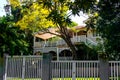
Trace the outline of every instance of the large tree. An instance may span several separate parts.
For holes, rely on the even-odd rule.
[[[96,29],[98,33],[99,33],[103,40],[102,48],[102,52],[103,51],[106,53],[102,55],[103,57],[106,56],[106,58],[112,59],[116,59],[116,60],[120,59],[119,55],[120,55],[120,29],[119,24],[120,26],[120,1],[118,0],[99,0],[98,4],[94,7],[96,8],[90,9],[95,13],[90,15],[92,16],[87,20],[87,26],[92,28]]]
[[[29,44],[26,39],[26,33],[25,32],[21,30],[17,27],[14,26],[12,20],[14,19],[10,19],[13,17],[9,16],[4,17],[0,18],[0,53],[1,57],[2,57],[4,53],[5,53],[12,56],[13,55],[19,55],[28,53],[29,49],[28,51]]]
[[[98,9],[99,17],[97,23],[97,29],[100,33],[105,42],[104,41],[105,51],[107,55],[110,59],[116,59],[116,60],[120,59],[119,54],[120,56],[120,44],[119,46],[120,42],[120,25],[119,27],[120,23],[120,0],[100,0],[98,5]]]
[[[19,7],[15,7],[11,6],[11,8],[9,8],[8,9],[9,5],[4,6],[7,7],[8,10],[6,11],[9,11],[9,9],[12,9],[10,10],[11,14],[8,13],[10,12],[6,13],[6,16],[1,17],[0,20],[0,54],[2,57],[4,53],[7,53],[12,56],[13,55],[23,55],[32,54],[33,37],[31,34],[31,30],[28,29],[22,30],[18,27],[15,25],[15,21],[16,22],[22,18],[22,14],[20,12],[21,8]],[[17,2],[13,3],[17,5],[19,5],[15,3]]]
[[[65,40],[65,41],[70,48],[73,54],[73,58],[76,59],[76,53],[77,49],[73,43],[72,42],[70,38],[71,38],[71,34],[70,36],[68,26],[70,25],[71,21],[69,17],[70,17],[72,13],[74,14],[78,14],[79,10],[85,11],[86,12],[90,10],[88,8],[92,6],[95,2],[95,0],[87,0],[89,1],[82,0],[84,1],[80,0],[80,2],[80,3],[76,5],[77,2],[72,0],[44,0],[28,1],[21,3],[22,5],[15,4],[19,1],[15,0],[10,0],[12,5],[12,6],[16,7],[20,7],[22,8],[21,13],[24,14],[21,20],[19,20],[16,24],[20,26],[22,29],[29,28],[32,30],[37,30],[41,31],[46,32],[57,35],[58,36]],[[60,34],[51,33],[49,30],[49,28],[57,28],[57,33],[59,33]],[[71,11],[71,10],[73,11],[68,13],[68,11]],[[79,0],[77,0],[78,1],[79,3]]]
[[[15,22],[19,20],[21,15],[18,14],[20,9],[18,8],[15,9],[15,8],[10,11],[12,12],[11,15],[7,13],[6,16],[0,17],[0,80],[3,80],[4,70],[4,54],[7,54],[11,56],[16,55],[26,55],[34,53],[32,52],[32,48],[33,42],[32,44],[33,39],[31,33],[31,31],[29,30],[20,30],[20,28],[15,26],[14,23]]]

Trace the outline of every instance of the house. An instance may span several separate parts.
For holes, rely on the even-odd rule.
[[[35,34],[34,37],[34,44],[33,48],[34,50],[34,54],[38,54],[38,52],[41,53],[52,53],[53,56],[54,54],[55,60],[57,57],[57,60],[66,59],[72,59],[72,54],[69,48],[63,39],[57,37],[57,36],[53,34],[47,33],[39,32]],[[91,29],[87,30],[87,27],[83,26],[76,26],[71,29],[70,30],[71,37],[71,41],[75,44],[82,42],[83,42],[88,45],[90,46],[93,45],[97,45],[97,43],[96,38],[99,36],[95,35],[95,31]],[[52,33],[56,33],[56,30],[55,29],[51,29],[51,31]],[[69,53],[69,54],[66,53],[70,52]]]

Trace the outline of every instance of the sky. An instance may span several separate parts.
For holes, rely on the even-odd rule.
[[[77,25],[85,25],[83,21],[87,19],[88,17],[88,16],[84,14],[81,12],[80,11],[80,16],[75,15],[77,16],[72,15],[71,17],[72,21],[76,22],[77,23],[79,24]]]
[[[70,18],[73,19],[71,20],[77,23],[79,24],[77,25],[86,25],[82,22],[88,18],[88,16],[84,14],[81,12],[80,11],[80,16],[75,15],[77,16],[72,15]],[[1,16],[5,15],[4,6],[6,4],[7,4],[6,0],[0,0],[0,16]]]
[[[4,6],[6,4],[7,4],[6,0],[0,0],[0,16],[1,16],[5,15]]]

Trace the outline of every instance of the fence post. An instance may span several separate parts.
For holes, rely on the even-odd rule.
[[[76,80],[76,62],[73,62],[72,65],[72,80]]]
[[[23,61],[22,72],[22,80],[24,80],[25,74],[25,57],[23,55]]]
[[[3,80],[7,80],[7,75],[8,63],[8,58],[10,57],[6,56],[5,57],[5,68]]]
[[[100,75],[100,80],[109,80],[109,62],[106,60],[100,59],[99,62],[100,60],[99,64],[100,68],[99,67]]]
[[[43,57],[42,66],[42,80],[51,80],[51,74],[52,76],[51,71],[51,54],[47,53],[43,53]]]
[[[3,79],[0,78],[0,80],[7,80],[7,72],[8,60],[8,56],[4,56],[4,62],[3,75],[2,77]]]
[[[4,57],[0,57],[0,80],[3,80],[4,72]]]

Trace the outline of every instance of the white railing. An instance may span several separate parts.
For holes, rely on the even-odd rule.
[[[62,39],[59,40],[55,42],[57,43],[56,46],[65,45],[66,45],[66,42]]]
[[[45,46],[48,47],[55,47],[56,45],[56,40],[55,42],[51,41],[46,41],[46,42]]]
[[[42,43],[40,42],[34,42],[34,47],[37,48],[41,47]]]
[[[98,43],[89,38],[86,38],[86,44],[89,45],[94,46],[92,45],[96,46],[97,44]]]
[[[72,38],[71,39],[71,40],[73,43],[78,42],[86,42],[86,36],[84,35],[80,35],[82,36],[75,36]]]
[[[63,61],[68,60],[72,60],[74,58],[72,57],[59,57],[59,60],[65,60]]]
[[[54,41],[48,41],[44,42],[46,41],[38,42],[34,42],[34,48],[39,48],[37,47],[41,48],[45,45],[47,47],[54,47],[62,45],[67,45],[65,41],[62,39],[61,39],[57,41],[52,42]],[[72,38],[71,39],[72,43],[81,42],[85,42],[86,44],[86,36],[84,35],[80,35],[82,36],[75,36]]]
[[[40,48],[44,46],[46,44],[45,41],[40,41],[42,42],[34,42],[34,48]]]
[[[62,39],[55,41],[49,41],[35,42],[34,45],[35,43],[34,48],[34,53],[38,51],[43,52],[49,51],[47,52],[52,51],[53,51],[57,52],[55,48],[56,47],[56,49],[59,45],[59,48],[64,47],[64,50],[66,46],[67,48],[67,46],[66,42]],[[92,47],[97,46],[97,42],[96,42],[92,39],[87,37],[84,35],[80,36],[75,36],[72,38],[71,39],[72,43],[75,44],[73,43],[83,42],[90,47]],[[54,48],[52,48],[53,46]],[[95,38],[94,37],[94,39],[95,39]],[[59,53],[59,52],[58,51],[58,53]]]

